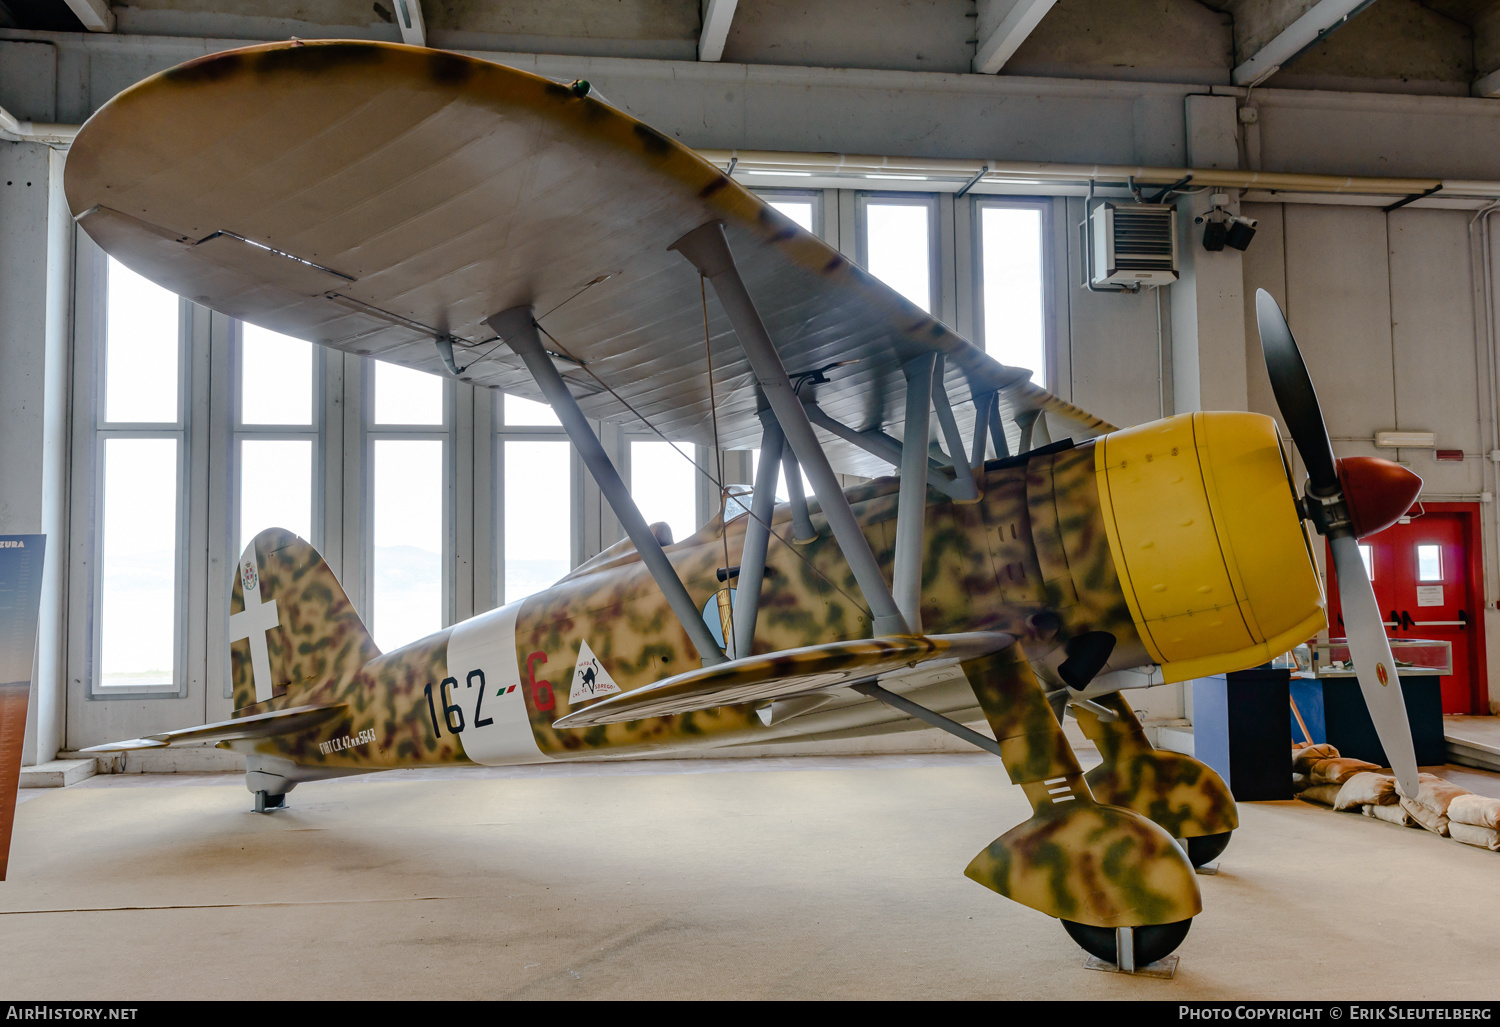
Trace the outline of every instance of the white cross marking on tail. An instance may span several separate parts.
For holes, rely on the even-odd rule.
[[[272,698],[274,688],[269,665],[269,655],[266,633],[280,625],[276,600],[263,604],[257,569],[257,558],[252,544],[247,550],[239,568],[246,609],[229,617],[230,643],[246,639],[250,642],[256,702]]]

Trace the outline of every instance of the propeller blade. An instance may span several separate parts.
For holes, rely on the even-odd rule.
[[[1256,298],[1257,321],[1265,362],[1277,403],[1296,446],[1308,470],[1313,489],[1320,494],[1328,495],[1341,489],[1334,455],[1312,381],[1281,309],[1267,291],[1258,288]]]
[[[1344,535],[1330,539],[1351,657],[1365,702],[1402,794],[1411,799],[1417,794],[1418,772],[1411,733],[1396,668],[1372,587],[1354,536]]]

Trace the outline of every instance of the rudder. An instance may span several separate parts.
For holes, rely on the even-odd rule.
[[[333,680],[345,681],[380,652],[332,570],[312,546],[289,530],[269,527],[248,543],[239,561],[230,602],[231,677],[236,710]]]

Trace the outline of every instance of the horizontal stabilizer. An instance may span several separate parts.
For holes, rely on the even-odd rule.
[[[84,753],[124,751],[163,747],[176,744],[268,737],[299,732],[312,728],[345,714],[348,708],[345,704],[300,706],[242,717],[191,728],[185,728],[79,750]]]
[[[1015,642],[1014,636],[999,632],[973,632],[925,636],[894,636],[829,643],[748,657],[680,674],[645,687],[614,695],[556,720],[555,728],[581,728],[752,702],[770,701],[871,680],[936,660],[970,660],[993,653]]]

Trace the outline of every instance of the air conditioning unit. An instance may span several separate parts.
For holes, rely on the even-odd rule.
[[[1112,203],[1104,201],[1091,212],[1092,231],[1091,280],[1094,285],[1165,285],[1178,280],[1176,208],[1169,204]]]

